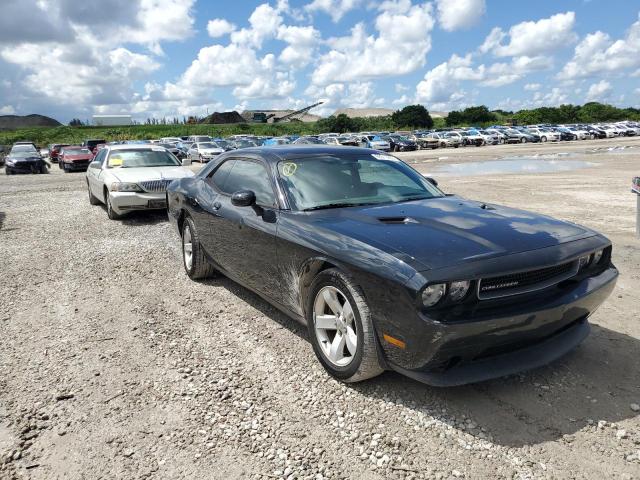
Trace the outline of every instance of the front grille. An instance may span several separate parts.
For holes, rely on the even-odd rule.
[[[157,193],[161,193],[166,191],[167,187],[174,179],[163,179],[161,180],[155,180],[149,181],[139,182],[140,187],[144,190],[148,192]]]
[[[501,276],[481,279],[478,286],[478,299],[485,299],[496,298],[539,290],[558,283],[571,277],[577,273],[578,267],[577,261],[575,261],[555,266],[534,270]]]

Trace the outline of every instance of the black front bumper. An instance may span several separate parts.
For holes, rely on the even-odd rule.
[[[5,169],[7,173],[16,174],[28,174],[41,173],[46,165],[44,161],[35,161],[33,162],[22,162],[11,165],[6,164]]]
[[[73,162],[65,163],[63,164],[66,169],[70,171],[86,171],[88,168],[90,162],[88,160],[85,164],[85,162]]]
[[[418,322],[412,322],[414,328],[410,335],[402,336],[406,343],[406,350],[385,348],[388,366],[398,372],[425,383],[436,386],[453,386],[486,380],[542,366],[564,355],[578,345],[589,333],[588,318],[606,299],[615,287],[618,271],[612,266],[598,275],[584,279],[575,285],[552,293],[540,291],[538,297],[497,310],[483,318],[467,322],[446,323],[437,321],[421,313]]]

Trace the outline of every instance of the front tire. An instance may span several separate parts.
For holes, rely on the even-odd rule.
[[[114,211],[111,201],[110,193],[106,192],[105,191],[105,196],[107,211],[108,218],[111,220],[119,220],[123,217],[122,216]]]
[[[527,143],[527,139],[524,137],[522,137],[520,141],[522,143]]]
[[[306,303],[306,318],[312,345],[317,358],[328,373],[339,380],[350,383],[365,380],[376,376],[383,372],[378,355],[376,335],[373,326],[370,312],[362,291],[349,276],[337,269],[328,269],[317,275],[311,285]]]
[[[547,138],[548,137],[545,136],[541,137],[541,142],[547,142]]]
[[[212,276],[217,272],[208,260],[205,255],[199,240],[199,236],[194,223],[191,217],[187,217],[184,221],[181,234],[182,242],[183,264],[186,272],[190,279],[195,280],[204,279]]]

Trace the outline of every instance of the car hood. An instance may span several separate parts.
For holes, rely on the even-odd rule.
[[[367,206],[324,210],[309,214],[309,220],[321,227],[366,243],[392,254],[419,269],[433,269],[474,260],[540,249],[596,235],[596,232],[577,225],[557,220],[546,216],[496,205],[488,205],[454,196],[379,206]]]
[[[137,182],[164,179],[175,179],[194,176],[194,173],[190,170],[181,166],[166,166],[164,167],[151,167],[129,168],[124,168],[110,169],[109,171],[117,181],[137,183]]]
[[[25,157],[14,156],[8,155],[5,159],[6,161],[21,162],[32,162],[41,161],[42,159],[43,158],[35,154],[33,156]]]

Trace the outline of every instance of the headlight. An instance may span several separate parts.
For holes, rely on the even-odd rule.
[[[452,301],[459,301],[463,299],[467,294],[469,290],[471,282],[469,281],[455,281],[451,283],[449,289],[449,296]]]
[[[586,268],[590,263],[591,255],[586,255],[584,256],[579,258],[579,270],[582,270]]]
[[[425,307],[431,307],[437,304],[444,296],[446,292],[446,284],[434,284],[426,287],[422,293],[422,302]]]
[[[594,264],[598,264],[601,260],[603,255],[603,250],[598,250],[600,251],[596,251],[593,255],[592,263]]]
[[[136,183],[122,182],[113,182],[110,187],[110,191],[121,192],[142,192],[142,189]]]
[[[13,165],[15,162],[15,160],[13,159],[7,159],[6,162],[7,165]]]

